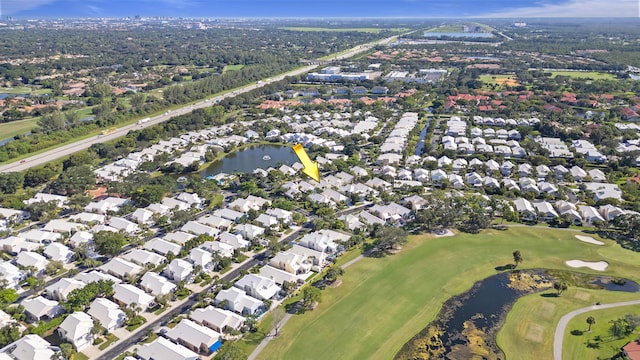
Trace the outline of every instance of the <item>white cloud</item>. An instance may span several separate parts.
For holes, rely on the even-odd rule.
[[[12,15],[23,11],[34,9],[47,4],[54,2],[56,0],[0,0],[0,16]]]
[[[598,0],[570,0],[560,4],[554,4],[544,3],[538,6],[524,7],[484,15],[487,17],[520,17],[524,18],[543,17],[633,17],[640,16],[640,0],[612,0],[608,1]]]

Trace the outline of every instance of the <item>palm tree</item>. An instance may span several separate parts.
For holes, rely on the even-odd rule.
[[[588,328],[587,332],[591,332],[591,329],[592,325],[596,323],[596,321],[594,317],[593,316],[589,316],[586,320],[586,321],[588,324]]]
[[[517,250],[513,252],[513,256],[514,262],[515,263],[514,268],[518,266],[519,264],[519,263],[523,262],[523,258],[520,251],[518,250]]]

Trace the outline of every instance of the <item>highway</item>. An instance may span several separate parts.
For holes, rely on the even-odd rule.
[[[91,145],[106,142],[124,136],[131,130],[137,130],[156,125],[168,120],[173,117],[189,113],[194,110],[211,106],[220,101],[261,87],[274,82],[279,81],[288,76],[295,76],[306,73],[317,67],[317,65],[310,65],[287,72],[253,84],[249,84],[237,89],[228,91],[227,93],[189,105],[186,105],[178,109],[169,111],[151,118],[143,124],[133,124],[117,128],[113,132],[81,140],[38,154],[29,157],[22,160],[2,165],[0,165],[0,173],[9,172],[16,172],[23,171],[36,166],[41,165],[82,150],[88,149]],[[368,50],[377,45],[387,44],[397,39],[397,35],[364,45],[359,45],[348,51],[334,56],[329,59],[331,61],[348,58],[360,53]]]

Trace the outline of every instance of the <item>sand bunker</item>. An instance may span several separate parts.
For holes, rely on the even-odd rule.
[[[604,242],[600,241],[588,236],[576,235],[575,236],[578,240],[592,244],[599,245],[604,245]]]
[[[570,261],[566,261],[566,265],[573,268],[586,267],[598,271],[604,271],[608,267],[608,263],[604,261],[594,262],[588,262],[580,260],[568,260]]]

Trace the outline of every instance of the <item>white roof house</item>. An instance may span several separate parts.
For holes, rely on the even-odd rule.
[[[69,220],[75,222],[87,224],[104,224],[106,221],[106,216],[101,214],[82,212],[83,213],[76,214],[69,217]]]
[[[143,310],[148,308],[152,305],[154,301],[154,297],[145,293],[144,291],[132,285],[128,284],[115,284],[113,288],[114,292],[113,298],[120,303],[127,306],[132,303],[138,304]]]
[[[35,321],[46,320],[52,319],[62,312],[62,309],[57,301],[47,299],[41,296],[36,297],[31,299],[27,299],[21,302],[21,304],[24,308],[24,310],[27,315],[28,319]]]
[[[74,290],[83,288],[87,285],[85,283],[79,280],[72,278],[63,278],[58,281],[52,284],[45,288],[45,291],[48,297],[60,301],[66,301],[68,295]]]
[[[183,319],[173,328],[168,330],[165,334],[166,337],[194,351],[206,353],[208,352],[210,347],[220,340],[221,335],[216,331],[198,324],[188,319]]]
[[[230,245],[235,249],[243,249],[248,247],[250,243],[249,241],[243,239],[243,236],[240,234],[235,235],[228,232],[224,232],[219,235],[218,241]]]
[[[83,231],[77,231],[69,240],[69,245],[70,245],[75,248],[81,245],[82,244],[86,244],[91,241],[92,241],[93,237],[93,234],[89,232]]]
[[[176,200],[182,201],[189,204],[190,206],[195,207],[199,207],[203,204],[203,200],[199,197],[197,193],[190,193],[182,192],[176,196]]]
[[[282,289],[272,280],[268,278],[255,274],[248,274],[232,285],[245,291],[249,295],[258,299],[263,300],[271,299],[274,296]]]
[[[44,270],[49,262],[45,257],[37,253],[33,252],[20,252],[14,259],[16,265],[24,267],[28,267],[32,266],[39,272]]]
[[[231,227],[232,222],[230,220],[224,219],[220,217],[211,215],[207,215],[207,216],[200,217],[197,221],[202,224],[204,224],[213,227],[222,231],[227,230]]]
[[[593,207],[592,206],[580,205],[579,207],[578,205],[578,210],[581,215],[584,222],[589,225],[593,224],[595,221],[599,221],[604,222],[604,219],[597,210]]]
[[[0,239],[0,248],[4,251],[12,255],[16,255],[20,252],[25,251],[34,251],[43,246],[39,243],[32,242],[22,238],[14,236],[10,236],[4,239]]]
[[[9,288],[17,288],[19,284],[27,275],[17,267],[10,263],[6,261],[3,262],[0,262],[0,279],[6,281],[6,285]]]
[[[163,197],[161,204],[173,210],[177,209],[178,210],[189,210],[191,205],[187,203],[173,198],[169,198],[165,197],[164,199]]]
[[[29,241],[40,243],[52,242],[61,239],[62,235],[58,233],[36,229],[32,229],[25,232],[19,233],[19,237],[23,238]]]
[[[140,249],[136,249],[121,256],[124,259],[133,263],[137,264],[141,266],[146,266],[150,264],[154,266],[158,266],[166,262],[166,258],[160,255],[146,250]]]
[[[62,219],[53,219],[48,222],[43,228],[44,231],[54,232],[64,234],[71,234],[76,232],[80,230],[84,230],[85,226],[84,225],[72,222]]]
[[[200,308],[193,311],[190,316],[193,321],[221,333],[227,330],[239,330],[245,322],[245,318],[242,316],[228,310],[217,308],[210,305],[205,308]]]
[[[319,251],[332,252],[336,252],[338,244],[336,242],[340,241],[344,241],[348,240],[351,236],[331,230],[325,229],[307,234],[300,239],[298,243],[303,246]]]
[[[546,201],[535,201],[537,202],[533,202],[533,206],[536,208],[537,212],[542,214],[543,218],[546,220],[550,220],[559,216],[558,214],[550,203]]]
[[[139,231],[139,226],[135,223],[123,218],[114,216],[109,219],[108,225],[118,230],[122,230],[129,234],[131,234],[135,233]]]
[[[154,214],[155,213],[151,211],[146,209],[141,208],[137,208],[131,215],[131,219],[135,221],[136,223],[141,224],[153,224],[154,222],[153,218]]]
[[[153,360],[157,359],[168,360],[198,360],[199,358],[198,354],[181,345],[173,343],[170,340],[160,337],[150,343],[139,346],[136,356],[144,360]]]
[[[119,198],[113,197],[108,197],[108,198],[101,200],[97,202],[91,202],[83,209],[87,212],[93,212],[101,214],[107,214],[107,212],[118,212],[122,206],[130,202],[128,199]]]
[[[142,272],[143,268],[138,265],[124,259],[116,257],[110,261],[103,265],[98,268],[105,272],[113,275],[122,279],[126,279],[127,276],[136,275]]]
[[[202,235],[202,234],[211,236],[215,236],[220,233],[220,230],[200,223],[195,221],[189,221],[183,225],[180,230],[187,233],[191,233],[197,235]]]
[[[153,295],[156,296],[172,293],[175,290],[177,286],[169,281],[164,277],[156,273],[152,272],[146,272],[142,277],[140,281],[140,286]]]
[[[190,263],[182,259],[175,259],[164,269],[165,273],[173,280],[178,282],[188,280],[193,272],[193,265]]]
[[[527,199],[521,198],[519,198],[512,201],[517,211],[525,218],[535,218],[536,216],[536,211],[532,204]]]
[[[286,282],[295,283],[299,281],[302,281],[297,274],[291,273],[272,266],[271,265],[267,265],[260,268],[259,274],[274,281],[277,285],[282,285]],[[310,262],[306,262],[311,266],[312,265]]]
[[[103,298],[96,298],[91,305],[87,313],[101,324],[108,332],[112,332],[123,326],[126,320],[126,314],[120,309],[118,305],[107,299]]]
[[[24,201],[25,205],[30,205],[36,203],[51,202],[55,202],[57,206],[61,208],[65,207],[66,203],[68,202],[68,198],[65,196],[56,195],[52,194],[40,193],[36,193],[33,198]]]
[[[110,281],[116,284],[123,281],[111,275],[101,272],[97,270],[93,270],[89,272],[84,272],[77,274],[74,278],[83,282],[87,284],[94,282],[101,281]]]
[[[276,217],[268,215],[263,213],[258,216],[255,220],[257,222],[261,225],[266,228],[277,227],[279,226],[279,221]]]
[[[263,307],[263,302],[246,294],[244,291],[234,287],[220,291],[215,298],[214,302],[216,305],[226,300],[226,309],[245,315],[261,314]]]
[[[162,238],[167,241],[176,243],[180,245],[184,245],[185,243],[191,239],[195,238],[195,236],[191,234],[185,232],[179,231],[174,231],[176,232],[171,232],[167,234]]]
[[[189,259],[195,266],[200,265],[204,269],[210,269],[213,264],[213,258],[211,252],[205,250],[200,248],[193,248],[189,253]]]
[[[48,360],[54,358],[56,353],[49,342],[37,335],[33,334],[28,334],[17,340],[13,349],[8,351],[11,355],[8,359],[25,360]]]
[[[308,273],[312,267],[312,263],[308,261],[305,257],[301,255],[288,252],[278,252],[270,261],[270,265],[276,268],[287,272],[295,275]]]
[[[218,241],[207,241],[200,246],[203,249],[219,254],[220,256],[229,258],[233,257],[234,251],[234,247],[228,244],[223,243]]]
[[[154,251],[163,255],[167,255],[171,251],[175,256],[179,253],[182,247],[176,244],[159,238],[155,238],[146,242],[143,247],[148,250]]]
[[[153,203],[155,204],[150,204],[146,209],[156,214],[158,214],[162,216],[167,215],[169,214],[171,209],[167,206],[159,203]]]
[[[94,337],[91,331],[93,327],[93,321],[91,317],[83,312],[79,311],[73,313],[66,317],[57,329],[59,336],[72,344],[76,350],[80,351],[92,343]]]
[[[68,247],[58,242],[54,242],[45,247],[45,249],[43,253],[45,256],[53,261],[60,261],[64,263],[70,262],[74,254]]]
[[[229,208],[224,208],[222,209],[218,209],[212,213],[214,214],[212,215],[234,222],[239,221],[243,216],[244,218],[245,214],[241,212],[236,211]]]

